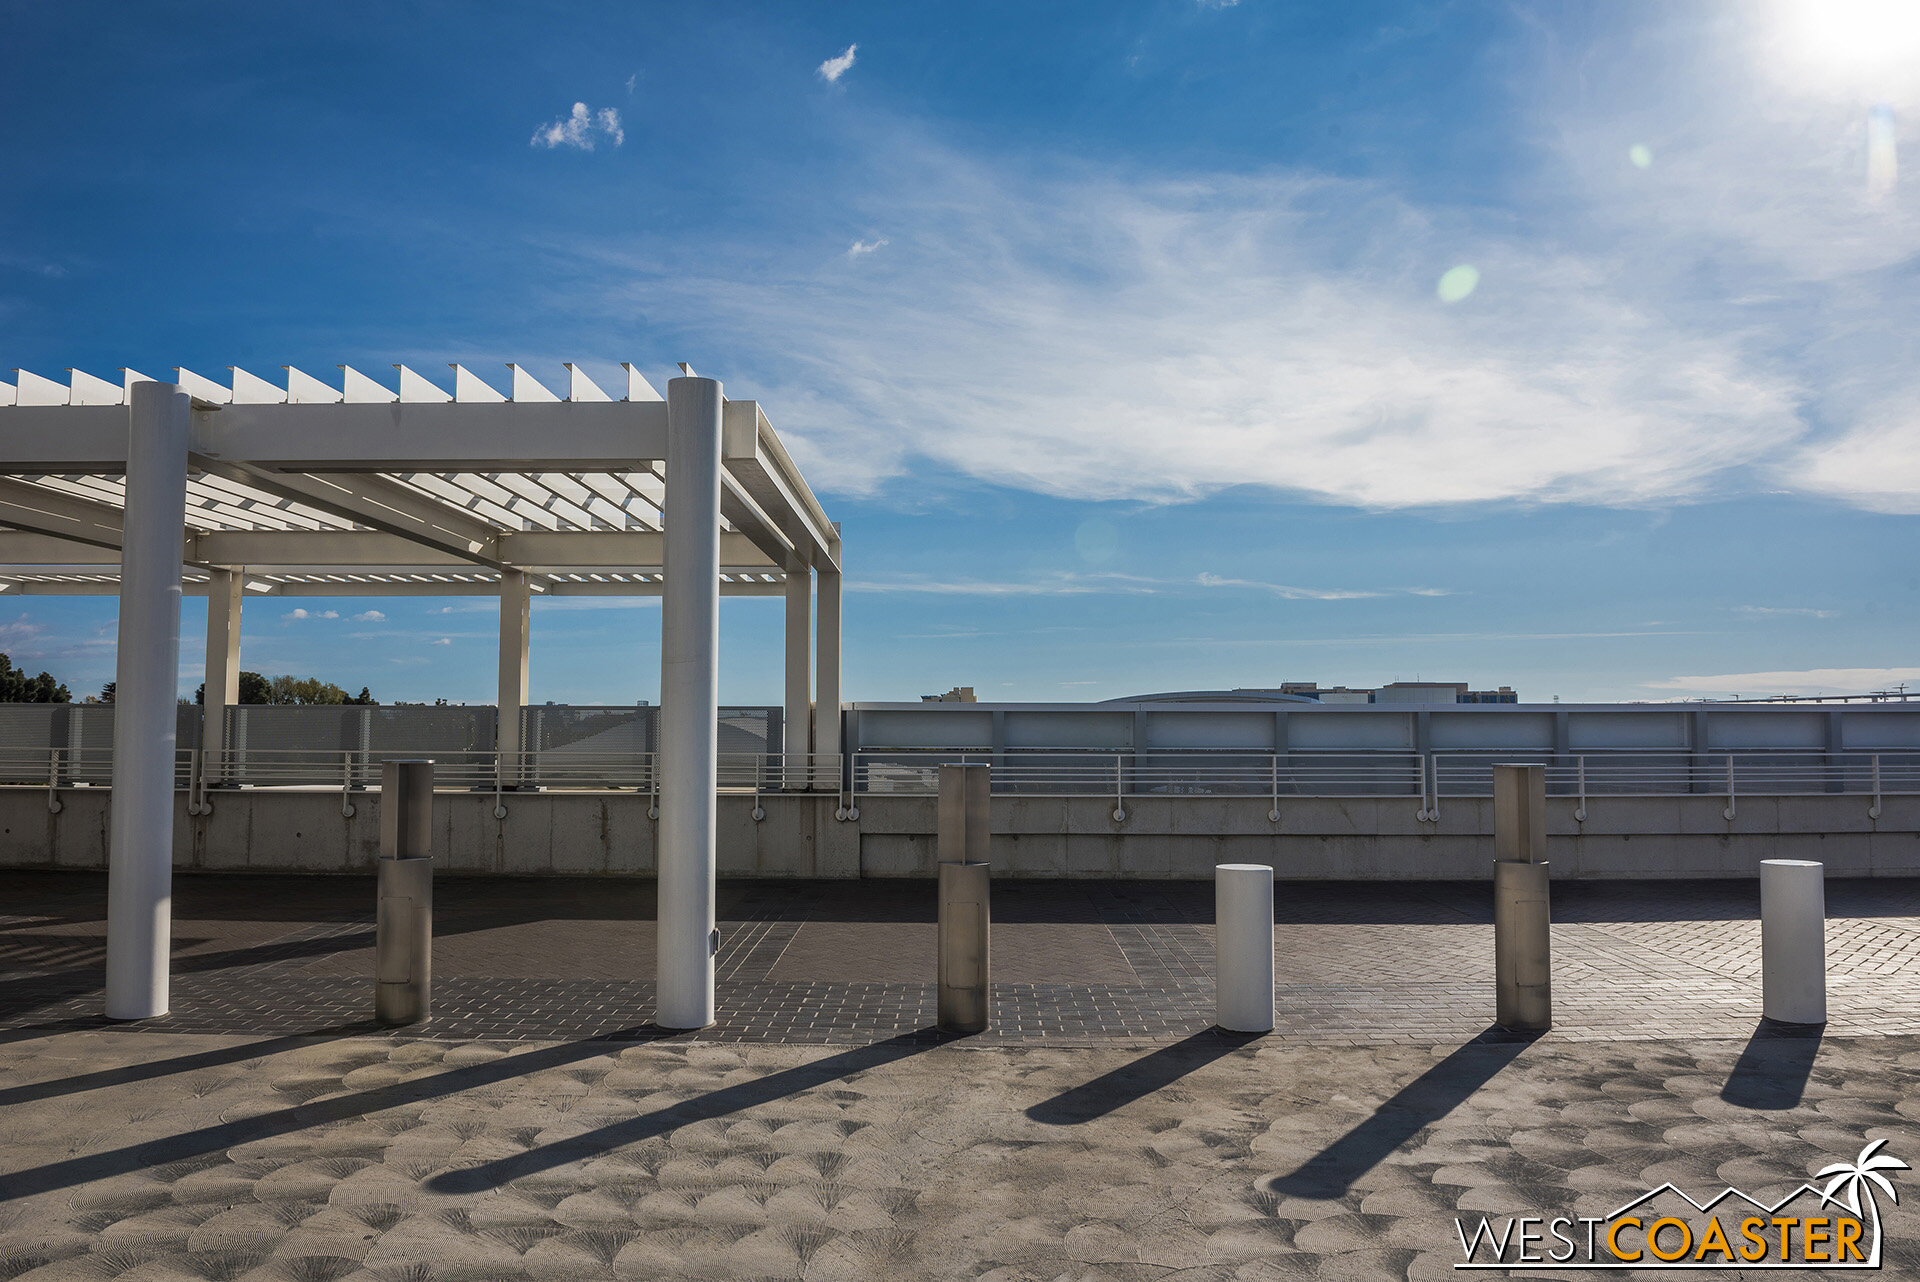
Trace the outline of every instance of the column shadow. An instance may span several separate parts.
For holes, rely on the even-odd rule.
[[[1051,1125],[1075,1125],[1103,1117],[1260,1038],[1263,1034],[1238,1034],[1212,1028],[1160,1049],[1024,1110],[1029,1119]]]
[[[1824,1026],[1787,1024],[1761,1018],[1721,1091],[1721,1099],[1739,1108],[1774,1111],[1799,1107],[1824,1034]]]
[[[1281,1195],[1322,1200],[1342,1198],[1357,1180],[1421,1131],[1466,1101],[1524,1051],[1538,1036],[1494,1027],[1460,1047],[1381,1104],[1373,1114],[1289,1174],[1271,1181],[1270,1188]]]

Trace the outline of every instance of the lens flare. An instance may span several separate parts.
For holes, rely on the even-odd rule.
[[[1453,303],[1463,300],[1475,291],[1480,278],[1479,270],[1472,265],[1462,264],[1450,268],[1440,277],[1436,290],[1437,297],[1444,303]]]
[[[1894,114],[1887,104],[1878,104],[1869,111],[1867,134],[1867,183],[1869,196],[1876,201],[1884,200],[1892,196],[1897,180],[1897,148]]]
[[[1637,168],[1646,169],[1650,167],[1653,162],[1653,155],[1650,148],[1643,144],[1633,144],[1628,151],[1628,156],[1631,163]]]

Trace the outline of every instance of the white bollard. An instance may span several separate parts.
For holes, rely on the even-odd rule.
[[[1216,1024],[1230,1032],[1261,1033],[1272,1031],[1275,1024],[1273,869],[1267,865],[1232,864],[1216,866]]]
[[[1827,1022],[1824,935],[1824,866],[1820,862],[1799,860],[1764,860],[1761,864],[1761,912],[1763,963],[1763,1014],[1766,1019],[1797,1024],[1823,1024]]]

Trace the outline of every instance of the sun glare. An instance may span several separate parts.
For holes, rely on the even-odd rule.
[[[1920,81],[1915,62],[1920,59],[1920,0],[1782,0],[1777,30],[1780,52],[1808,71],[1818,74],[1833,85],[1884,93],[1904,88],[1911,92]],[[1900,85],[1886,84],[1889,77],[1898,77]]]

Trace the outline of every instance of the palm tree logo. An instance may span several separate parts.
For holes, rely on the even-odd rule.
[[[1907,1162],[1878,1151],[1889,1141],[1881,1139],[1868,1144],[1852,1163],[1843,1162],[1830,1165],[1817,1172],[1815,1179],[1832,1177],[1821,1195],[1823,1204],[1838,1204],[1857,1217],[1862,1217],[1862,1198],[1873,1228],[1873,1249],[1866,1267],[1879,1267],[1881,1251],[1881,1229],[1875,1189],[1883,1191],[1891,1202],[1897,1203],[1898,1196],[1893,1184],[1880,1172],[1912,1169]]]

